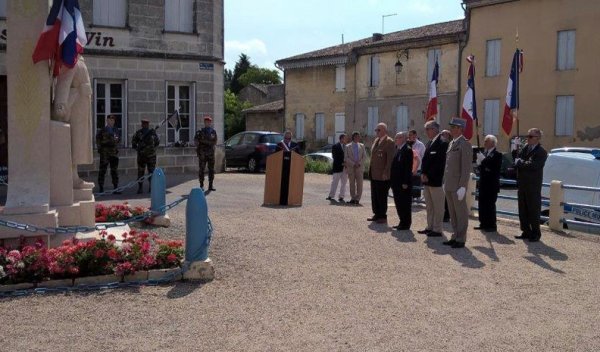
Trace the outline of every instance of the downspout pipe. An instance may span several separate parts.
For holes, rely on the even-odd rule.
[[[286,106],[287,89],[286,70],[281,67],[278,63],[275,63],[275,67],[281,71],[283,71],[283,83],[284,87],[283,106],[283,111],[282,128],[281,133],[284,133],[286,130],[286,120],[287,104]]]

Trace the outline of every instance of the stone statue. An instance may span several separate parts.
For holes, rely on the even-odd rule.
[[[80,180],[77,169],[77,165],[93,163],[91,115],[91,101],[92,91],[88,71],[83,57],[80,55],[76,66],[72,68],[63,67],[57,79],[55,87],[55,94],[52,109],[52,120],[63,122],[70,124],[71,134],[71,145],[73,180],[73,185],[74,189],[86,189],[93,188],[94,184]]]

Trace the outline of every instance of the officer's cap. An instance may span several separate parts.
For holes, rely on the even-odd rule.
[[[466,121],[463,119],[457,117],[453,117],[455,118],[452,118],[449,124],[451,126],[455,126],[463,128],[467,127],[466,126]]]

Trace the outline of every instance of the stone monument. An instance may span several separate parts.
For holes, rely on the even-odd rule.
[[[7,41],[8,103],[8,131],[10,135],[8,149],[9,171],[9,182],[6,205],[0,214],[1,219],[47,227],[84,225],[93,226],[95,222],[95,206],[92,191],[93,184],[82,181],[77,174],[77,165],[92,163],[91,120],[91,87],[88,73],[83,58],[72,70],[64,67],[54,83],[52,71],[47,62],[32,63],[32,54],[49,12],[49,2],[36,0],[9,0],[7,6],[7,29],[11,34]],[[0,239],[13,238],[21,235],[38,236],[42,233],[25,232],[0,227]],[[53,103],[51,99],[53,89],[55,93]],[[59,240],[54,236],[49,242]]]

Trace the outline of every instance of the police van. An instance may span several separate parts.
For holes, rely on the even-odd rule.
[[[600,149],[594,148],[578,148],[570,147],[568,148],[557,148],[550,151],[548,158],[544,167],[543,182],[548,184],[555,180],[562,181],[563,185],[570,185],[600,188]],[[564,202],[570,203],[600,206],[600,192],[590,191],[564,189]],[[565,218],[575,220],[587,222],[600,223],[600,210],[586,208],[575,206],[565,205]],[[542,194],[543,198],[549,198],[549,187],[542,187]],[[547,214],[547,209],[542,213]]]

